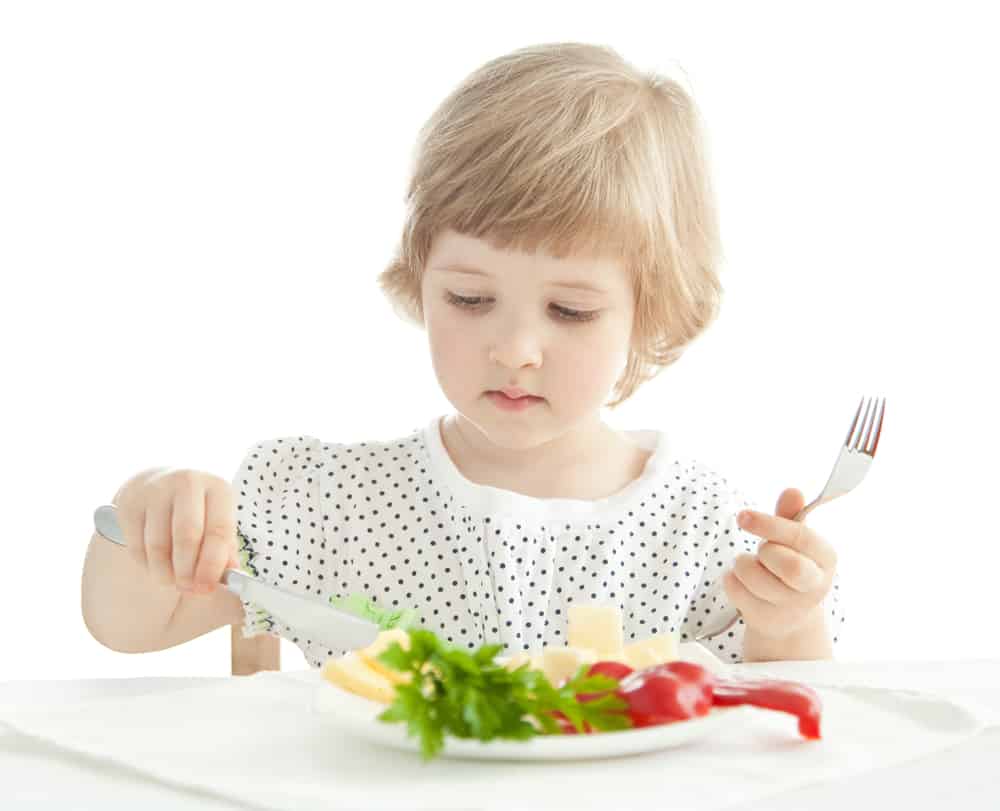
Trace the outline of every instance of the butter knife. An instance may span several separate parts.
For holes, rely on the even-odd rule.
[[[230,591],[259,606],[296,631],[298,635],[310,641],[323,643],[332,649],[353,650],[365,647],[374,641],[381,629],[376,623],[341,610],[316,597],[301,595],[271,585],[235,569],[226,569],[219,581]],[[94,521],[96,532],[106,539],[123,547],[126,543],[117,518],[115,505],[102,505],[95,510]]]

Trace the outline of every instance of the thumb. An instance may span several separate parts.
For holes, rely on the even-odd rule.
[[[232,569],[241,570],[242,568],[239,553],[235,550],[233,550],[230,555],[225,568]]]
[[[776,507],[776,516],[784,518],[793,519],[798,512],[805,506],[805,499],[803,493],[799,490],[795,488],[788,488],[780,494]]]

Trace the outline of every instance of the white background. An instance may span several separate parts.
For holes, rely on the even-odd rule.
[[[8,2],[0,5],[0,237],[3,416],[0,679],[228,674],[228,628],[167,652],[130,656],[105,650],[88,635],[80,615],[80,576],[93,513],[136,470],[159,464],[205,469],[230,480],[248,447],[262,439],[302,433],[345,442],[401,436],[449,408],[433,377],[422,332],[396,319],[374,282],[400,235],[407,168],[415,132],[440,99],[481,62],[522,45],[563,39],[608,43],[636,65],[680,78],[695,96],[707,123],[726,254],[722,317],[683,359],[607,418],[619,428],[664,428],[678,448],[721,470],[769,512],[783,487],[799,486],[810,500],[823,486],[861,394],[886,396],[889,405],[877,460],[862,487],[808,519],[840,552],[846,622],[837,655],[844,659],[963,659],[1000,657],[995,615],[998,576],[996,387],[997,153],[995,29],[969,4],[785,4],[549,3],[365,5],[249,2],[95,3]],[[306,667],[296,647],[283,643],[285,669]]]

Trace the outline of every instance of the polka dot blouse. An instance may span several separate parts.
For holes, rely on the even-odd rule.
[[[673,457],[662,431],[626,431],[633,441],[652,452],[641,475],[617,493],[599,500],[541,499],[468,481],[452,462],[441,440],[439,417],[398,440],[337,444],[306,436],[271,439],[251,447],[233,480],[243,568],[254,576],[294,592],[328,599],[361,593],[383,608],[415,608],[422,624],[450,642],[471,649],[490,641],[505,645],[505,653],[566,644],[567,606],[575,601],[614,603],[622,609],[626,642],[665,632],[680,633],[681,642],[690,639],[728,607],[720,576],[739,552],[756,552],[759,539],[737,527],[735,515],[749,503],[720,476],[697,462]],[[244,636],[272,633],[298,645],[312,668],[343,652],[313,642],[246,600]],[[740,662],[744,626],[741,620],[728,631],[702,643],[725,661]],[[837,582],[826,602],[830,629],[840,629]]]

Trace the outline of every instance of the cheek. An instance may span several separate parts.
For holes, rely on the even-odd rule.
[[[469,325],[446,311],[432,310],[426,313],[425,324],[433,365],[439,374],[455,374],[463,369],[468,370],[477,353],[477,340]]]
[[[623,371],[628,355],[628,334],[623,332],[620,324],[609,324],[602,328],[594,329],[584,334],[571,335],[558,344],[558,363],[552,363],[566,383],[579,390],[585,389],[597,391],[613,385]]]

